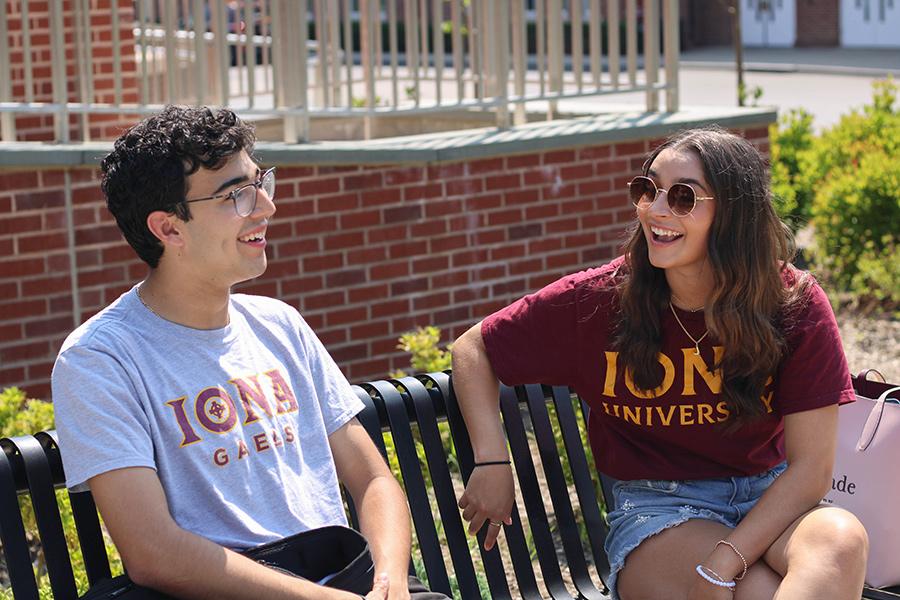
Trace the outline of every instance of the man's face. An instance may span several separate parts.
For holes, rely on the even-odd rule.
[[[181,247],[174,248],[178,263],[186,267],[192,277],[216,287],[227,287],[259,276],[266,270],[265,234],[268,221],[275,212],[273,201],[263,190],[257,190],[256,208],[246,217],[237,216],[233,200],[226,194],[239,187],[257,181],[261,174],[260,170],[244,150],[231,157],[220,170],[201,169],[187,178],[187,200],[223,194],[222,198],[190,203],[192,220],[180,224],[184,240]]]

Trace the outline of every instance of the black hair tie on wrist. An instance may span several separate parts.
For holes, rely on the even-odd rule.
[[[494,465],[511,465],[511,461],[508,459],[504,460],[489,461],[477,462],[474,463],[474,467],[478,467]]]

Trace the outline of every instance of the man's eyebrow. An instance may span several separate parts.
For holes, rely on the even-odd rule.
[[[249,182],[250,180],[246,174],[241,176],[232,178],[233,179],[228,180],[219,186],[211,195],[217,195],[224,190],[230,187],[232,187],[244,182]],[[256,171],[256,178],[258,179],[261,172],[257,166]]]

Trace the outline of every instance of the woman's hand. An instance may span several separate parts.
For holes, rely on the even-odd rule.
[[[696,581],[689,591],[687,596],[688,600],[732,600],[735,594],[728,588],[717,586],[706,581],[697,574]]]
[[[469,523],[468,532],[474,536],[486,523],[490,523],[484,542],[485,550],[492,550],[502,527],[498,523],[512,524],[510,516],[514,499],[514,483],[510,464],[480,466],[474,469],[458,505],[463,511],[462,516]]]

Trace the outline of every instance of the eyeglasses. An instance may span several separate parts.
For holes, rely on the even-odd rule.
[[[258,192],[261,188],[266,194],[270,200],[274,200],[275,185],[275,166],[261,174],[257,181],[239,187],[226,194],[219,194],[207,197],[183,200],[185,203],[189,203],[229,197],[233,202],[235,210],[238,216],[242,217],[246,217],[253,213],[256,207],[258,195]]]
[[[653,203],[660,192],[666,192],[666,196],[669,207],[674,215],[678,217],[685,217],[691,214],[698,201],[713,200],[713,196],[698,196],[691,185],[684,183],[673,183],[668,190],[658,188],[653,180],[645,176],[637,176],[628,184],[630,200],[638,209],[646,209]]]

